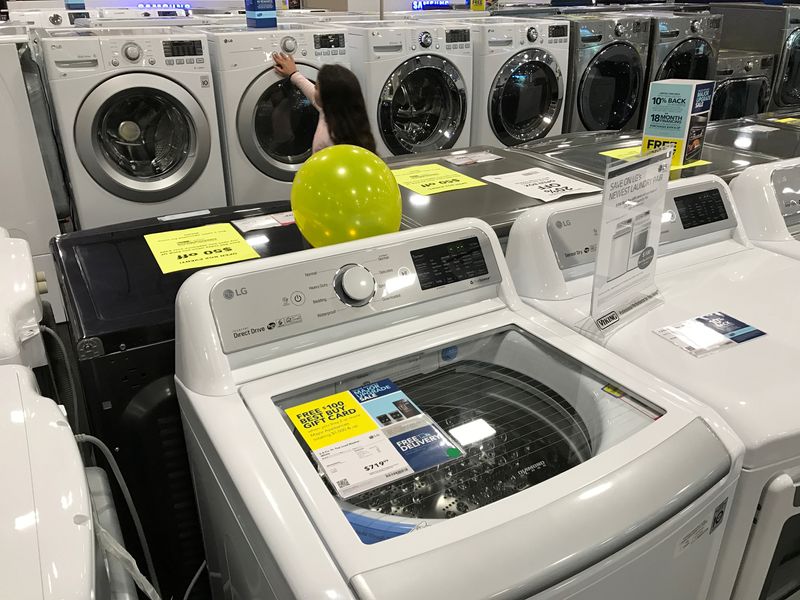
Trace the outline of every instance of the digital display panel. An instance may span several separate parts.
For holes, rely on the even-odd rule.
[[[180,57],[203,56],[202,40],[192,40],[190,41],[165,41],[162,43],[165,57]]]
[[[568,36],[568,25],[555,25],[553,26],[549,26],[548,31],[548,37],[553,38],[560,37],[564,37]]]
[[[470,41],[470,29],[456,29],[452,30],[446,30],[446,43],[462,43]]]
[[[722,196],[718,188],[674,198],[683,229],[689,229],[726,220],[728,216]]]
[[[345,47],[345,34],[325,34],[323,35],[314,35],[314,45],[315,49],[341,48]]]
[[[488,268],[477,236],[466,239],[447,243],[412,251],[411,256],[421,289],[425,290],[483,276],[488,274]]]

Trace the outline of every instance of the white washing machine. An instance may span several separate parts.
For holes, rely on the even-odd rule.
[[[739,219],[728,185],[712,175],[669,182],[655,279],[663,302],[614,332],[604,343],[606,348],[653,374],[660,381],[667,381],[718,411],[745,443],[744,467],[708,600],[796,598],[800,592],[800,417],[797,406],[796,356],[800,350],[800,314],[796,309],[800,262],[751,245]],[[514,281],[524,300],[555,319],[574,328],[589,315],[601,198],[597,197],[541,206],[516,221],[510,235],[507,257]],[[698,357],[655,333],[659,329],[697,318],[737,324],[722,331],[755,338],[717,352]],[[706,341],[715,332],[693,321],[685,327],[703,332]],[[591,249],[588,253],[574,254],[575,247]],[[767,333],[762,337],[742,324]],[[706,347],[698,340],[693,348]]]
[[[3,475],[3,501],[0,505],[0,576],[3,582],[3,597],[11,599],[44,600],[111,598],[118,600],[137,600],[136,588],[119,563],[96,543],[92,504],[96,507],[99,522],[115,539],[120,540],[119,525],[105,474],[98,468],[85,469],[71,430],[63,414],[53,401],[40,395],[34,376],[30,369],[17,365],[3,365],[0,369],[0,437],[4,441],[0,465]]]
[[[519,302],[496,237],[489,225],[473,218],[199,273],[185,282],[176,300],[177,386],[203,526],[211,583],[219,597],[282,599],[530,598],[704,600],[739,470],[741,445],[713,412]]]
[[[49,118],[42,89],[42,81],[28,47],[29,37],[25,27],[3,26],[0,30],[0,103],[7,115],[0,141],[0,178],[2,182],[4,199],[0,204],[0,227],[6,228],[12,237],[25,239],[29,243],[36,271],[40,271],[42,280],[49,280],[50,286],[42,297],[52,305],[56,321],[61,322],[65,320],[64,306],[49,245],[50,240],[60,233],[55,204],[57,198],[65,218],[69,213],[69,202],[62,181],[63,176],[49,125]],[[49,144],[43,148],[40,144],[38,127],[50,136]],[[47,167],[55,167],[55,172],[49,171]],[[45,156],[49,159],[46,165]]]
[[[379,156],[387,156],[468,147],[470,143],[471,95],[473,76],[471,35],[469,25],[454,25],[450,23],[401,21],[349,22],[348,48],[353,71],[360,80]]]
[[[163,28],[77,29],[65,30],[36,30],[35,35],[47,73],[53,110],[56,117],[72,189],[76,215],[81,229],[145,218],[226,205],[226,198],[213,81],[205,36],[197,32]]]
[[[320,68],[328,63],[350,67],[347,46],[348,31],[327,25],[279,24],[277,29],[254,30],[242,25],[210,27],[201,30],[207,34],[214,73],[229,192],[233,204],[248,204],[273,200],[288,200],[294,175],[312,153],[312,144],[318,121],[318,111],[296,86],[274,70],[272,52],[284,52],[294,56],[299,71],[311,81],[315,81]]]
[[[800,159],[794,158],[761,165],[749,167],[731,182],[731,188],[743,226],[753,244],[774,252],[795,258],[800,258]]]
[[[164,8],[141,8],[123,7],[99,8],[97,17],[107,19],[154,19],[170,17],[184,17],[189,16],[189,10],[184,8],[172,8],[164,6]]]
[[[29,9],[24,6],[28,2],[14,2],[14,8],[9,7],[9,20],[18,23],[33,27],[57,28],[60,27],[72,27],[76,25],[76,21],[82,19],[97,18],[99,14],[98,10],[90,9],[70,10],[62,7],[58,8],[33,8]]]
[[[495,16],[485,23],[481,21],[471,23],[474,57],[474,77],[472,125],[472,140],[474,144],[511,146],[562,133],[569,73],[569,22],[565,20],[527,19]]]
[[[212,22],[205,17],[199,16],[161,16],[155,15],[147,17],[135,16],[126,17],[121,15],[116,15],[111,17],[82,18],[76,19],[75,26],[85,28],[132,28],[155,27],[165,28],[170,27],[204,26]]]

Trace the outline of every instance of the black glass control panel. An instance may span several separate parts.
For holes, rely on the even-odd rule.
[[[568,25],[554,25],[548,27],[548,38],[564,37],[568,36]]]
[[[728,216],[723,198],[718,188],[674,198],[683,229],[689,229],[726,220]]]
[[[410,253],[421,289],[425,290],[483,276],[488,274],[488,268],[477,236],[466,239],[415,250]]]
[[[202,40],[198,40],[184,41],[178,40],[176,41],[163,41],[164,56],[168,58],[173,57],[180,57],[203,56]]]
[[[446,43],[461,43],[470,41],[470,29],[456,29],[452,30],[446,30]]]
[[[319,35],[321,34],[314,35],[314,45],[315,49],[341,48],[345,48],[345,35],[343,34],[329,34]]]

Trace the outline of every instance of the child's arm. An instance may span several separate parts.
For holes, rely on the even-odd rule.
[[[310,81],[303,75],[299,71],[295,71],[289,78],[292,83],[303,93],[317,110],[320,110],[315,101],[316,94],[315,93],[315,84]]]

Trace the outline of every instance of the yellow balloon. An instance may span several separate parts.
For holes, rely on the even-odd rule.
[[[297,226],[310,244],[319,247],[399,231],[402,207],[400,190],[392,172],[382,159],[365,149],[350,145],[335,145],[319,151],[309,158],[296,174],[291,192],[291,204]]]

